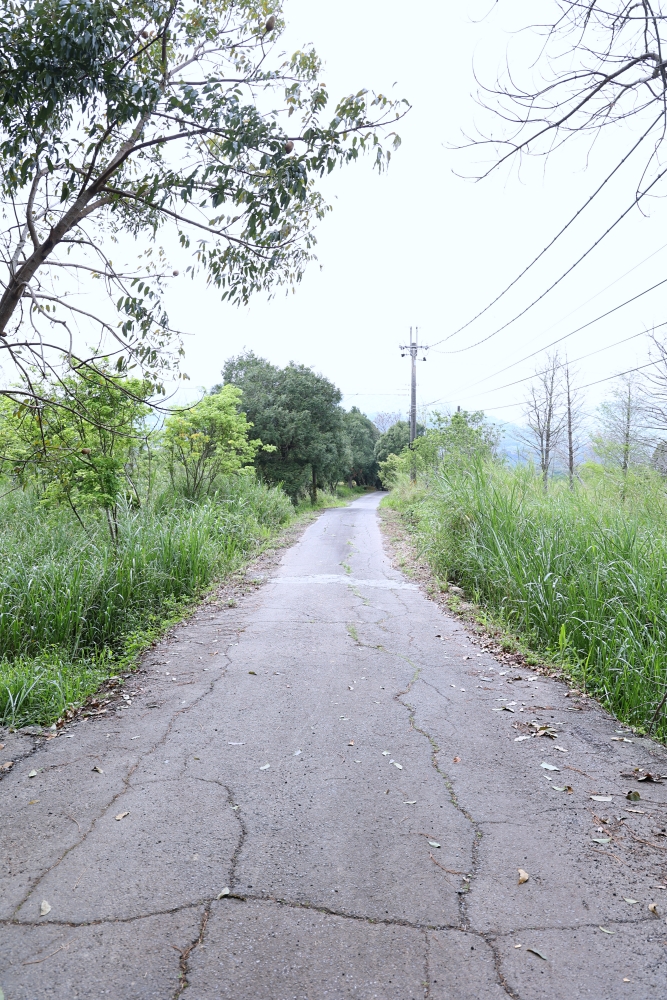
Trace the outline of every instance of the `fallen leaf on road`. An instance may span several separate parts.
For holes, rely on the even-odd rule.
[[[632,801],[638,801],[641,797],[639,792],[634,790],[630,790],[626,795],[626,799]]]
[[[454,764],[455,763],[457,763],[461,762],[461,758],[460,756],[455,756],[453,759]]]
[[[629,904],[632,905],[636,904],[639,902],[637,900],[626,897],[623,897],[624,901]]]
[[[428,842],[429,846],[436,848],[440,848],[440,843],[430,840]]]
[[[233,746],[244,746],[245,744],[246,743],[238,742],[229,742],[228,745]]]
[[[409,801],[405,801],[404,804],[411,804],[409,805],[416,804],[416,800],[407,800]]]
[[[394,761],[392,761],[392,762],[396,768],[401,769],[403,769],[402,765]]]
[[[51,906],[46,900],[42,900],[40,908],[40,916],[43,916],[47,914],[51,911]]]
[[[646,815],[645,811],[637,809],[629,808],[627,808],[627,812],[633,813],[635,814]]]
[[[515,742],[519,742],[523,741],[528,740],[530,739],[530,735],[526,734],[527,735],[522,735],[514,739]]]
[[[568,753],[570,751],[558,745],[554,745],[554,749],[564,753]]]
[[[13,766],[14,762],[12,761],[8,761],[0,765],[0,771],[6,771],[10,770]],[[36,771],[35,774],[37,773]]]
[[[612,796],[594,795],[590,795],[591,800],[601,802],[608,802],[612,801]]]
[[[261,770],[266,770],[270,768],[270,764],[267,763],[259,768]]]
[[[252,670],[250,670],[249,669],[248,674],[257,676],[256,675],[256,671]]]
[[[28,777],[31,778],[37,775],[38,772],[36,770],[32,770],[28,773]]]
[[[623,982],[627,983],[631,982],[631,979],[627,977],[626,976],[623,980]]]
[[[297,756],[298,756],[303,752],[301,751],[303,750],[299,749],[292,755]]]
[[[383,751],[382,754],[383,756],[387,756],[391,753],[388,751]]]
[[[116,821],[120,821],[128,815],[129,815],[129,811],[125,811],[118,814],[114,817]]]
[[[612,838],[592,838],[593,842],[601,844],[606,844],[610,842]]]
[[[29,805],[34,804],[38,804],[40,800],[35,800],[33,799],[28,802]]]
[[[102,769],[97,765],[95,765],[91,770],[98,773],[102,774],[104,773]]]
[[[523,946],[519,943],[514,945],[514,948],[517,949],[522,947]]]
[[[215,897],[219,900],[229,895],[230,895],[230,887],[226,887]]]
[[[651,903],[647,905],[650,912],[651,911],[654,915],[659,916],[659,912],[658,911],[657,906],[655,903]]]
[[[540,766],[545,769],[551,771],[557,771],[561,770],[556,766],[545,762],[542,762]]]
[[[555,786],[551,785],[552,788],[557,791],[565,791],[569,794],[573,794],[573,789],[571,785],[561,786]]]
[[[348,742],[348,746],[354,746],[354,742],[355,741],[351,740]]]
[[[547,961],[546,956],[545,956],[538,950],[532,947],[528,947],[526,950],[534,954],[542,959],[542,960]]]
[[[635,741],[625,738],[627,737],[612,737],[611,740],[621,742],[632,743]]]
[[[603,932],[607,934],[611,935],[615,933],[616,932],[605,928],[599,925],[599,929]]]
[[[519,876],[518,883],[519,885],[523,884],[528,881],[530,877],[528,873],[519,867],[518,872]]]

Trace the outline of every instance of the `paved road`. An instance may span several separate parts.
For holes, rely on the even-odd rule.
[[[667,854],[665,786],[620,777],[634,767],[667,773],[664,752],[647,741],[613,742],[621,727],[596,707],[577,710],[561,684],[499,663],[392,567],[381,541],[373,494],[343,509],[327,510],[286,554],[275,576],[233,608],[209,605],[148,656],[129,688],[132,703],[112,716],[78,723],[16,764],[0,785],[3,848],[0,887],[0,981],[6,1000],[73,998],[224,1000],[541,1000],[643,1000],[667,996],[667,888]],[[555,728],[559,736],[521,739],[532,721]],[[629,786],[641,791],[639,803],[625,800]],[[518,885],[519,867],[531,877]]]

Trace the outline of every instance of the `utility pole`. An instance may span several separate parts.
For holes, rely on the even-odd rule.
[[[416,391],[417,386],[416,379],[416,364],[418,352],[428,350],[427,345],[418,345],[418,328],[415,328],[415,335],[413,341],[413,328],[410,327],[410,345],[400,345],[401,357],[405,357],[408,352],[411,358],[411,398],[409,428],[409,446],[412,451],[416,434],[417,410]],[[411,470],[411,479],[414,483],[416,479],[416,469],[414,459],[413,459]],[[425,355],[422,360],[426,360]]]

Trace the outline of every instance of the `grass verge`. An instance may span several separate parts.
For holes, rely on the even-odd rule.
[[[662,479],[648,471],[625,479],[593,473],[573,490],[556,481],[546,494],[531,469],[509,469],[490,463],[451,474],[439,469],[415,487],[402,481],[385,502],[395,511],[415,544],[419,560],[427,564],[439,589],[458,584],[479,621],[517,643],[516,647],[565,674],[580,688],[637,730],[667,740],[667,500]]]
[[[2,504],[0,546],[0,726],[49,725],[84,702],[108,678],[133,668],[139,654],[173,625],[184,618],[204,596],[275,541],[286,527],[309,519],[327,506],[344,505],[349,499],[321,493],[317,506],[305,503],[295,509],[280,490],[265,487],[252,477],[231,477],[215,497],[195,506],[166,494],[140,511],[126,511],[117,546],[110,543],[103,526],[88,526],[87,534],[66,510],[45,510],[30,494],[14,494]]]

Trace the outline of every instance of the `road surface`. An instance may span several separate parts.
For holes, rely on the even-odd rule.
[[[376,493],[321,515],[286,554],[273,576],[235,606],[207,605],[144,658],[141,670],[126,684],[129,703],[112,714],[75,723],[48,743],[23,735],[10,736],[4,751],[18,761],[0,784],[3,847],[0,889],[0,984],[6,1000],[77,998],[224,1000],[557,1000],[667,997],[667,796],[664,784],[637,781],[643,771],[667,774],[664,750],[634,737],[596,706],[578,705],[560,682],[500,664],[393,566],[380,538]],[[558,735],[532,736],[543,725]]]

